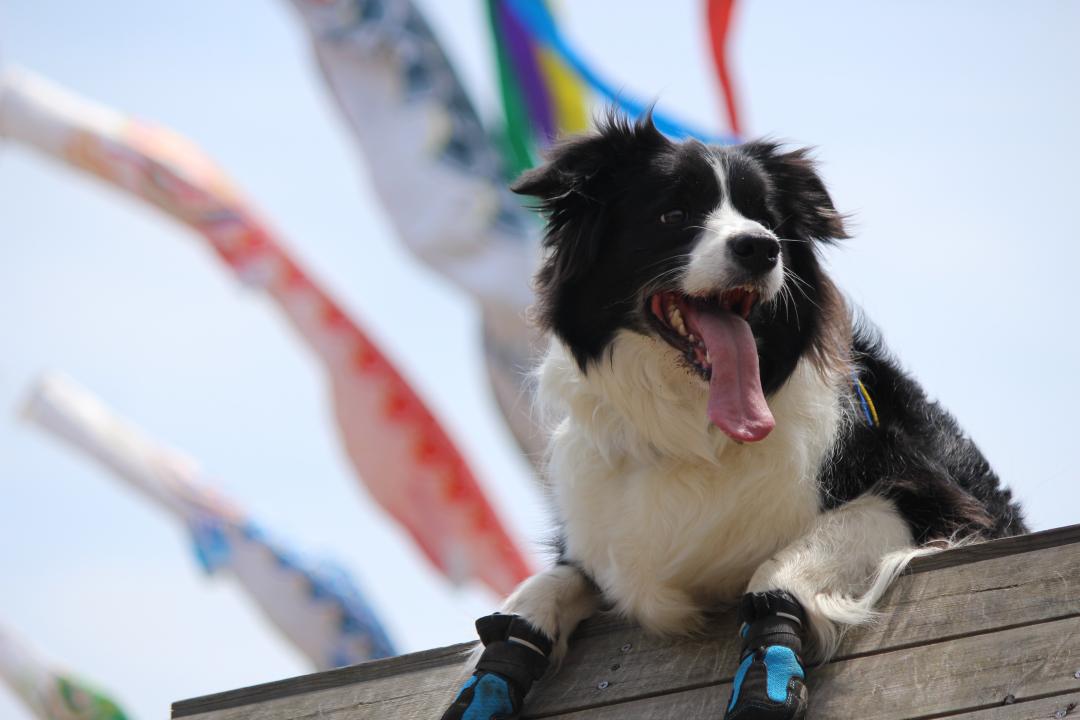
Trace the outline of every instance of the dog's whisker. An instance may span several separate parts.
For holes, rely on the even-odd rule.
[[[781,296],[784,300],[785,320],[790,320],[790,314],[794,310],[795,318],[795,324],[797,329],[801,328],[801,321],[798,310],[798,306],[794,299],[790,287],[785,283],[781,288]]]
[[[787,267],[784,267],[784,277],[793,281],[793,287],[798,290],[805,300],[820,311],[821,309],[820,305],[812,299],[807,291],[813,289],[810,285]]]

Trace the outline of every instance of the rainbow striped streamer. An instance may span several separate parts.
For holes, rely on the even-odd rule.
[[[707,132],[692,126],[617,88],[617,86],[594,69],[563,35],[549,9],[545,0],[489,0],[498,4],[505,12],[516,20],[516,28],[525,34],[528,41],[546,50],[581,81],[606,101],[613,104],[632,117],[638,117],[650,111],[654,122],[661,132],[679,139],[693,137],[708,143],[727,144],[737,141],[731,136]],[[524,87],[528,79],[525,75],[518,75],[518,82]],[[512,124],[508,110],[508,124]]]
[[[177,520],[191,535],[196,558],[208,575],[225,571],[237,580],[267,618],[319,669],[328,669],[393,655],[397,652],[377,618],[345,571],[328,562],[312,563],[273,540],[236,505],[210,490],[195,460],[152,441],[116,415],[94,396],[65,377],[51,374],[35,386],[24,408],[25,417],[113,471],[120,479]]]
[[[535,40],[516,13],[509,7],[506,0],[487,0],[488,17],[495,45],[499,83],[506,124],[505,152],[511,172],[515,175],[535,165],[537,150],[546,147],[561,134],[581,132],[588,127],[587,103],[584,86],[568,65],[550,49]]]
[[[10,631],[0,626],[0,676],[33,715],[40,720],[129,720],[127,716],[115,702],[98,690],[71,676],[65,671],[53,667],[35,651]]]

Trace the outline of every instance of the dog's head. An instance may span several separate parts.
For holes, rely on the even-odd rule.
[[[784,151],[774,142],[757,142],[729,147],[707,146],[696,141],[674,142],[662,135],[648,118],[634,123],[612,116],[596,132],[566,140],[551,152],[546,165],[527,172],[512,186],[516,192],[536,197],[547,218],[545,261],[538,274],[536,317],[542,328],[553,332],[572,353],[584,373],[603,356],[620,329],[656,338],[658,349],[686,367],[688,381],[709,385],[708,418],[729,436],[740,441],[762,440],[774,425],[764,397],[781,387],[802,356],[827,357],[828,330],[839,301],[815,257],[818,244],[847,236],[840,217],[805,150]]]

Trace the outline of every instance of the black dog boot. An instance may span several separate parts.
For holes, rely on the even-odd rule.
[[[726,710],[725,720],[803,720],[808,700],[801,651],[805,625],[805,614],[799,602],[791,595],[782,591],[770,591],[765,593],[749,593],[744,596],[739,609],[740,633],[743,638],[741,661],[734,678],[732,694]]]
[[[442,720],[513,720],[519,717],[524,699],[534,682],[542,677],[548,666],[553,641],[518,615],[495,614],[476,620],[477,631],[485,648],[473,674],[461,689],[451,706],[442,716]]]

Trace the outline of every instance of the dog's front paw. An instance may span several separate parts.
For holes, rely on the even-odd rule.
[[[476,670],[460,691],[448,710],[442,715],[442,720],[515,720],[519,715],[525,698],[534,682],[543,675],[549,663],[548,659],[552,646],[552,639],[517,615],[496,614],[478,619],[476,625],[478,633],[485,648],[476,665]]]
[[[455,700],[443,715],[441,720],[512,720],[518,717],[522,703],[521,695],[510,681],[497,673],[477,670],[464,685]]]
[[[808,697],[805,682],[805,673],[799,658],[791,648],[780,645],[757,648],[744,657],[735,675],[732,693],[724,718],[728,720],[802,720],[805,715]]]

